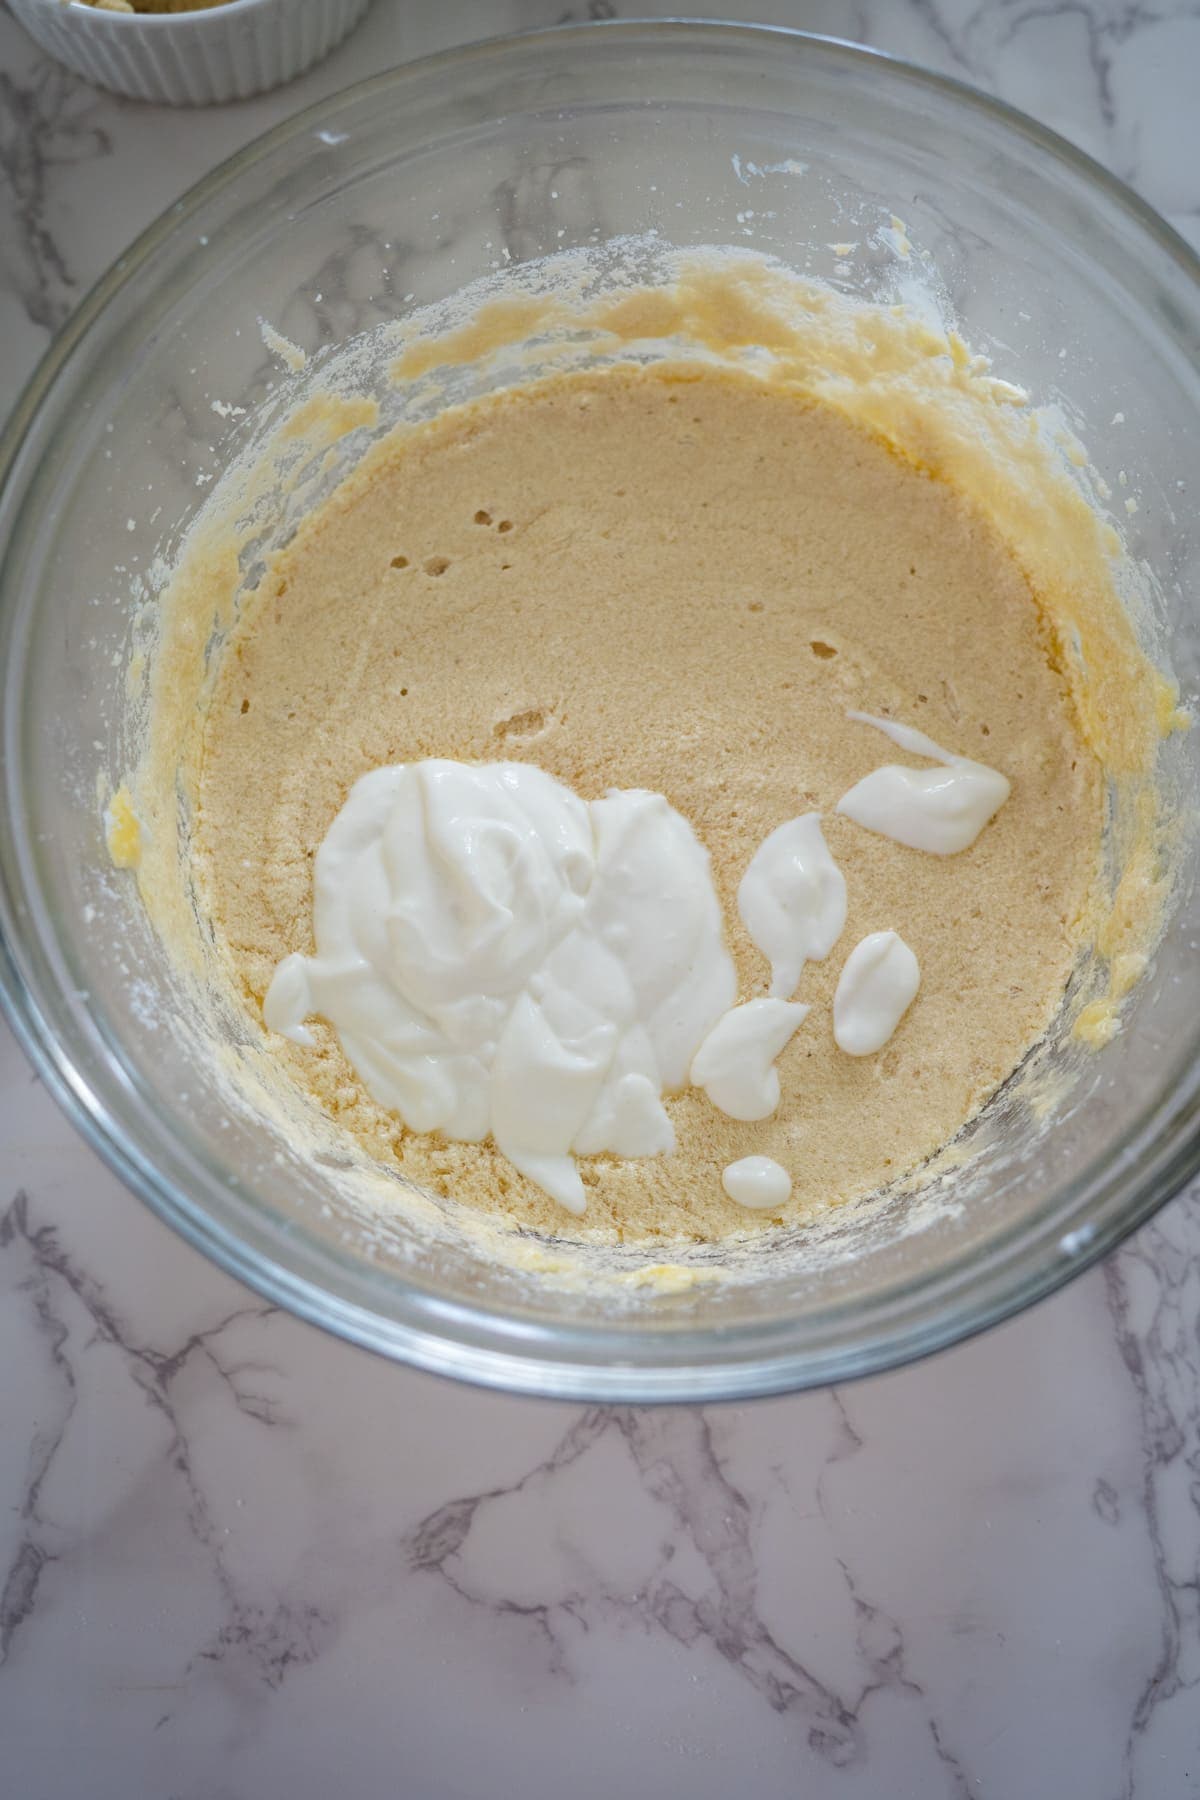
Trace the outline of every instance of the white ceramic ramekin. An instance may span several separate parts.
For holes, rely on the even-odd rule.
[[[69,0],[8,0],[12,12],[42,48],[82,78],[132,98],[178,105],[201,105],[246,98],[291,81],[331,51],[363,16],[370,0],[229,0],[205,10],[166,14],[112,12]]]

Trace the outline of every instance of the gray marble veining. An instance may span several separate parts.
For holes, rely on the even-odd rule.
[[[847,1389],[738,1408],[580,1409],[473,1393],[383,1365],[257,1301],[165,1232],[69,1132],[6,1034],[0,1054],[0,1764],[20,1800],[314,1800],[331,1792],[438,1800],[511,1795],[759,1797],[1171,1800],[1200,1791],[1200,1198],[1181,1197],[1105,1265],[1020,1320],[934,1361]],[[54,329],[126,242],[215,161],[294,108],[388,62],[505,29],[633,9],[481,0],[435,9],[377,0],[364,26],[328,62],[281,95],[185,117],[99,95],[46,61],[0,12],[0,408],[10,404]],[[984,86],[1056,125],[1200,240],[1200,7],[1182,2],[917,0],[776,4],[753,16],[863,40]],[[339,333],[356,301],[355,268],[327,271],[300,331]]]

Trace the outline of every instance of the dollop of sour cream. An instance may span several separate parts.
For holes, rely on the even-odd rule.
[[[775,1209],[784,1205],[792,1192],[792,1180],[786,1169],[772,1158],[762,1155],[749,1155],[727,1166],[722,1173],[722,1185],[729,1198],[739,1205],[751,1209]]]
[[[316,955],[290,955],[279,964],[264,1002],[264,1022],[303,1045],[314,1042],[304,1020],[315,1013],[329,1021],[368,1092],[414,1130],[474,1143],[488,1136],[518,1169],[571,1212],[582,1214],[587,1199],[573,1153],[645,1157],[672,1150],[675,1136],[661,1096],[686,1085],[697,1049],[734,1003],[737,988],[707,854],[688,822],[658,793],[616,790],[589,804],[535,765],[430,761],[376,769],[356,782],[315,856],[313,920]]]
[[[856,945],[846,960],[834,994],[834,1038],[840,1050],[854,1057],[874,1054],[888,1042],[917,993],[920,982],[919,961],[912,950],[895,931],[870,933]]]
[[[726,1115],[741,1121],[759,1121],[775,1112],[781,1097],[780,1077],[773,1064],[809,1012],[808,1005],[771,998],[758,998],[732,1009],[716,1022],[697,1052],[691,1066],[691,1083],[703,1088],[713,1104]]]
[[[885,733],[900,749],[941,763],[941,768],[918,770],[892,764],[881,766],[861,780],[838,801],[836,810],[868,829],[910,847],[940,855],[951,855],[969,848],[1010,795],[1011,785],[1004,775],[990,767],[944,750],[921,732],[897,722],[858,712],[849,712],[848,717]]]
[[[796,991],[806,960],[824,960],[841,936],[847,916],[847,885],[824,840],[819,813],[811,812],[783,823],[764,840],[749,864],[736,894],[739,912],[751,940],[772,964],[771,997],[786,1000]]]

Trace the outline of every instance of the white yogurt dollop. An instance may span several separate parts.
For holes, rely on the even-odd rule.
[[[758,1121],[773,1114],[781,1097],[780,1081],[774,1062],[808,1014],[808,1005],[761,997],[731,1009],[714,1025],[694,1057],[691,1068],[692,1084],[703,1087],[714,1106],[739,1121]]]
[[[328,1020],[369,1093],[413,1129],[473,1143],[489,1136],[521,1172],[575,1214],[585,1211],[585,1191],[572,1153],[647,1156],[673,1149],[675,1136],[660,1096],[684,1086],[697,1048],[734,1002],[737,987],[706,852],[687,821],[659,794],[616,790],[590,805],[534,765],[505,763],[476,766],[432,760],[375,770],[358,780],[317,852],[314,874],[314,956],[289,955],[276,971],[263,1006],[266,1025],[306,1045],[314,1040],[302,1021],[314,1012]]]
[[[891,764],[880,767],[857,783],[838,803],[836,810],[868,829],[909,847],[942,855],[952,855],[968,848],[1012,793],[1008,778],[990,767],[944,750],[921,732],[897,722],[854,711],[847,717],[871,726],[887,735],[899,748],[943,764],[939,769],[916,770]]]
[[[820,813],[812,812],[785,822],[769,835],[755,853],[740,884],[737,897],[740,916],[753,943],[772,963],[771,997],[785,1000],[795,992],[806,960],[822,960],[834,947],[845,925],[847,909],[846,883],[821,834]]]
[[[774,1159],[761,1155],[750,1155],[727,1166],[722,1173],[722,1185],[728,1197],[737,1204],[750,1209],[775,1209],[785,1204],[792,1191],[792,1182],[787,1170]]]
[[[834,1037],[839,1048],[852,1056],[870,1055],[881,1049],[890,1039],[919,989],[920,973],[917,957],[895,931],[882,931],[865,936],[850,953],[843,968],[834,996]]]

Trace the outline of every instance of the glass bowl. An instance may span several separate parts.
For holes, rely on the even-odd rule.
[[[1025,118],[963,87],[854,47],[783,31],[679,22],[570,28],[466,48],[383,74],[298,115],[223,165],[148,231],[95,289],[53,346],[7,426],[0,464],[0,663],[4,683],[0,851],[0,986],[18,1034],[68,1115],[137,1193],[206,1254],[270,1298],[350,1339],[431,1370],[531,1393],[631,1401],[740,1397],[847,1379],[943,1346],[1027,1305],[1112,1246],[1185,1183],[1200,1163],[1195,884],[1188,872],[1164,943],[1129,1004],[1125,1024],[1046,1125],[1006,1091],[988,1109],[994,1129],[944,1204],[919,1221],[903,1193],[850,1213],[813,1260],[763,1249],[750,1279],[603,1304],[513,1271],[450,1233],[427,1243],[401,1226],[372,1232],[342,1209],[330,1165],[301,1154],[267,1122],[236,1110],[155,1003],[174,979],[163,949],[106,856],[96,771],[121,771],[127,754],[129,660],[152,558],[170,557],[243,425],[280,377],[259,333],[264,317],[311,356],[495,269],[623,234],[657,233],[661,244],[747,244],[857,293],[885,293],[892,214],[933,263],[974,348],[993,353],[997,373],[1061,404],[1117,498],[1137,492],[1125,539],[1154,587],[1157,626],[1187,700],[1196,694],[1200,549],[1200,306],[1195,258],[1155,215],[1087,158]],[[1177,777],[1197,786],[1195,732],[1171,740]]]

